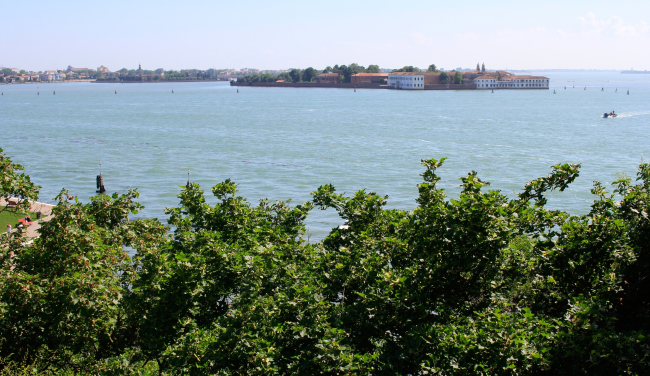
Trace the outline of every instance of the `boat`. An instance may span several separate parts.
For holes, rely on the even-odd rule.
[[[604,118],[615,117],[613,118],[617,117],[617,114],[612,111],[611,113],[605,113],[601,116]]]

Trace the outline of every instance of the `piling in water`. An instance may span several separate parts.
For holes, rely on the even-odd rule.
[[[106,190],[104,186],[103,176],[100,174],[101,175],[97,175],[96,179],[97,189],[96,193],[104,193]]]

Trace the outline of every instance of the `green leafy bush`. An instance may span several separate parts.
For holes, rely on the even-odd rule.
[[[63,190],[53,220],[43,225],[40,238],[29,245],[16,238],[5,238],[0,246],[0,358],[41,372],[109,374],[133,373],[250,375],[286,374],[595,375],[640,375],[649,373],[650,233],[649,211],[650,165],[640,165],[636,184],[626,177],[615,181],[613,194],[596,182],[592,191],[596,198],[588,214],[579,216],[545,208],[547,191],[564,191],[578,176],[580,165],[555,165],[549,175],[532,181],[514,199],[492,189],[474,171],[461,178],[462,190],[458,198],[450,198],[439,188],[437,171],[445,160],[424,160],[423,182],[418,185],[417,207],[410,211],[386,209],[387,197],[361,190],[349,198],[326,184],[313,193],[313,200],[299,205],[262,199],[255,206],[237,194],[237,184],[228,180],[211,188],[219,203],[208,205],[198,184],[189,185],[179,194],[180,206],[166,209],[173,232],[155,220],[130,220],[128,215],[140,209],[135,190],[123,196],[96,195],[88,205],[70,200]],[[322,242],[306,242],[304,221],[313,208],[334,209],[348,225],[334,228]]]

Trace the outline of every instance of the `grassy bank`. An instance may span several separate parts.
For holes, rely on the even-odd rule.
[[[29,215],[33,222],[36,220],[36,213],[32,212],[24,212],[22,211],[14,212],[7,210],[3,210],[5,211],[0,212],[0,224],[3,230],[5,229],[7,223],[11,224],[12,228],[16,228],[18,223],[19,219],[23,218]]]

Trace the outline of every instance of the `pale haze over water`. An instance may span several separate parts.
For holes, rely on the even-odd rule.
[[[349,195],[362,188],[388,196],[389,208],[414,209],[422,158],[448,158],[440,173],[450,198],[458,193],[459,178],[474,169],[495,188],[512,195],[529,180],[548,174],[553,163],[582,163],[581,175],[567,192],[551,195],[550,205],[577,214],[586,212],[594,198],[589,192],[593,180],[613,181],[619,171],[635,177],[637,164],[650,157],[650,75],[625,75],[617,73],[538,73],[551,77],[551,90],[516,91],[418,91],[269,88],[234,88],[225,83],[178,83],[104,84],[78,83],[0,86],[0,147],[17,163],[23,164],[35,183],[43,186],[40,200],[47,203],[64,187],[85,202],[93,195],[100,160],[107,190],[124,193],[130,188],[138,188],[145,208],[138,216],[165,218],[162,208],[179,204],[176,197],[191,170],[190,179],[206,189],[209,202],[215,202],[208,188],[230,177],[239,184],[240,193],[254,203],[265,196],[272,200],[293,199],[296,204],[310,199],[309,192],[328,182]],[[332,212],[313,211],[307,222],[312,239],[319,239],[342,221]],[[602,120],[601,115],[614,109],[620,117]]]
[[[650,18],[650,2],[643,0],[612,1],[608,0],[541,0],[523,1],[501,0],[466,0],[461,2],[414,0],[402,5],[388,0],[310,2],[289,0],[271,1],[252,0],[241,4],[217,1],[197,0],[187,2],[114,0],[109,3],[68,0],[63,6],[37,0],[3,2],[2,12],[7,16],[2,19],[0,65],[34,71],[64,69],[68,66],[95,68],[104,65],[114,71],[124,68],[135,69],[140,63],[144,69],[233,68],[283,69],[312,67],[322,69],[329,65],[357,63],[364,66],[376,64],[383,68],[396,68],[409,65],[427,68],[432,63],[447,69],[459,67],[473,68],[476,63],[486,63],[489,69],[549,69],[553,68],[624,69],[650,69]]]

